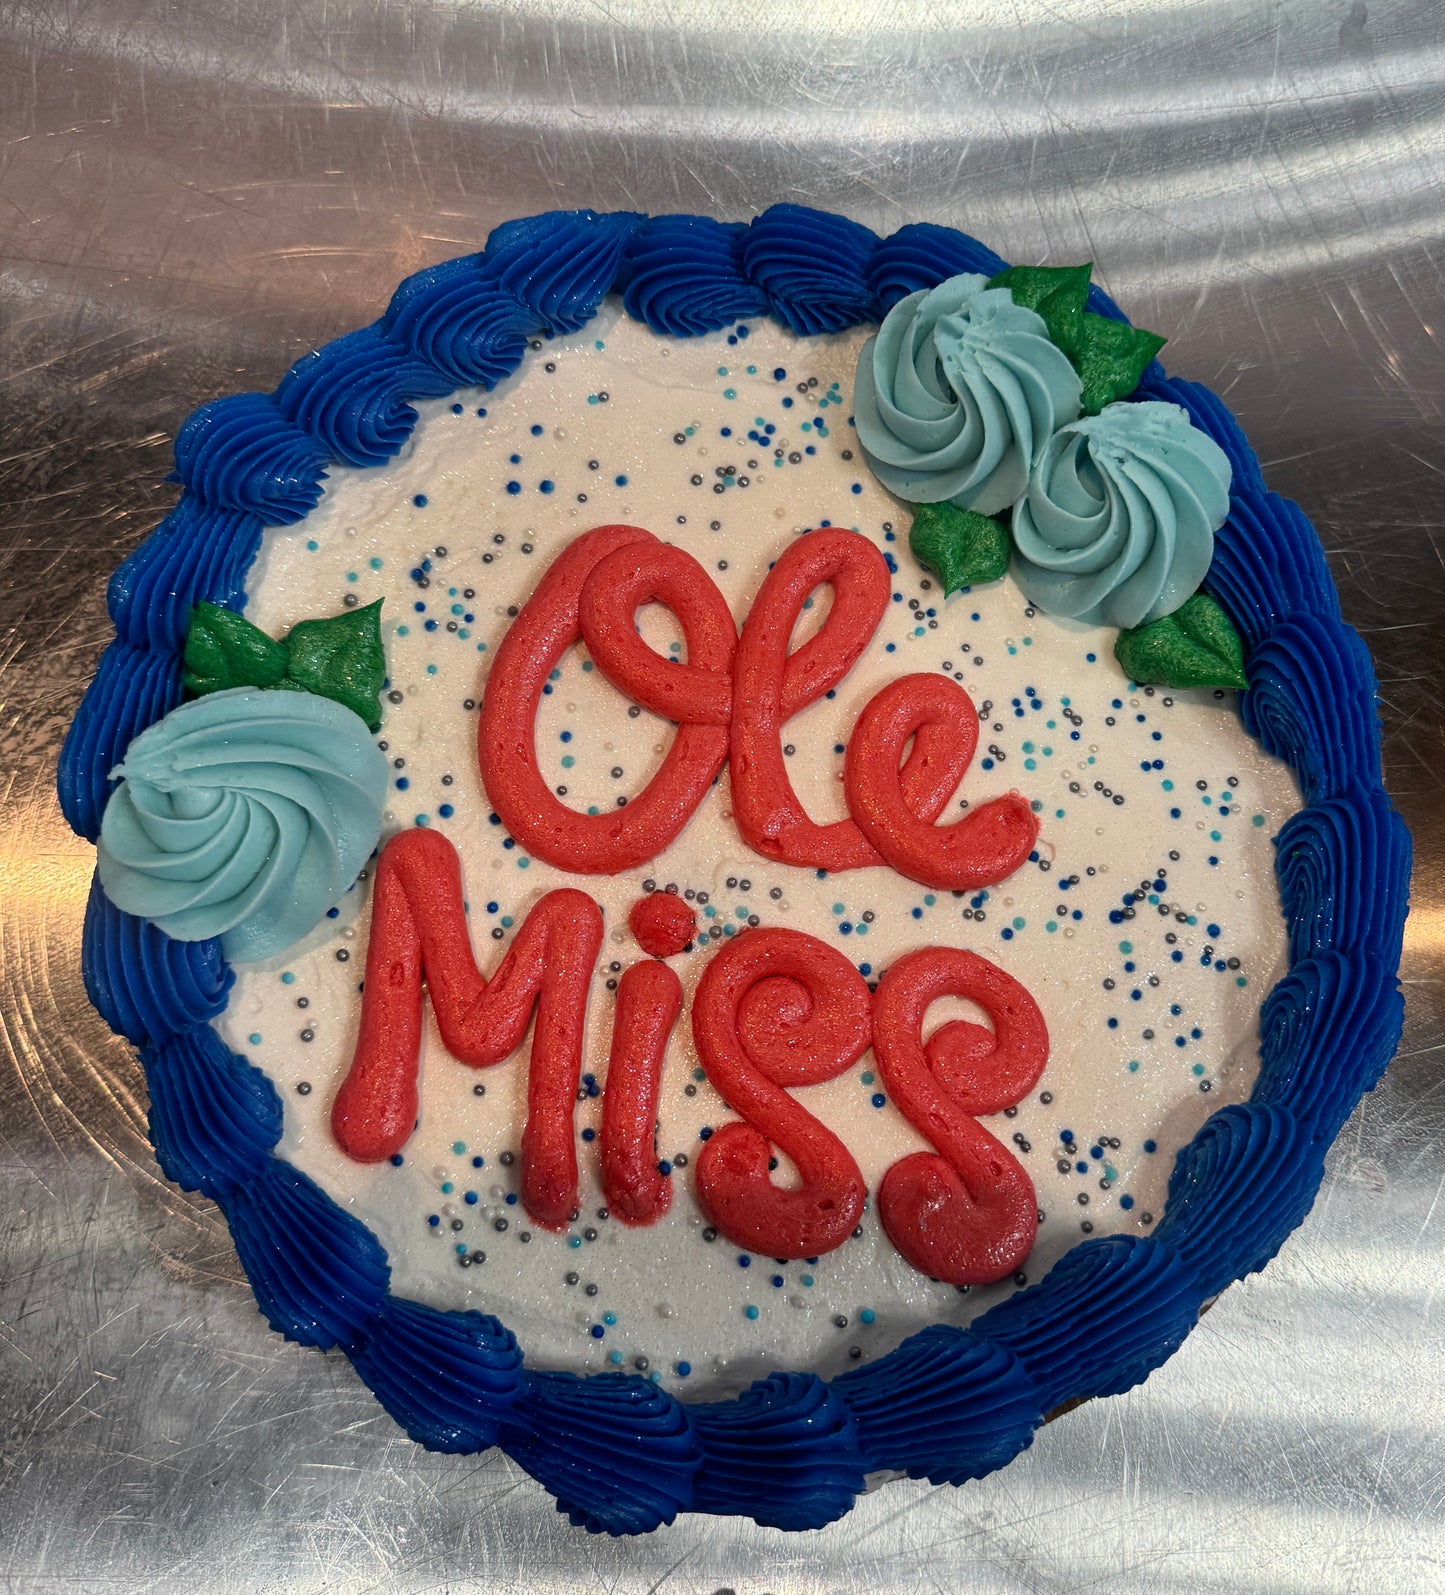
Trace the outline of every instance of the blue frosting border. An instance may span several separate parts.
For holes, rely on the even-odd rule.
[[[1048,1273],[963,1329],[937,1325],[828,1383],[813,1374],[777,1373],[730,1401],[686,1404],[647,1380],[619,1373],[584,1377],[526,1369],[513,1335],[491,1315],[439,1311],[390,1294],[388,1261],[376,1237],[279,1156],[283,1108],[267,1077],[223,1045],[209,1023],[225,1006],[232,979],[215,943],[181,943],[115,909],[93,886],[82,939],[84,982],[103,1018],[138,1047],[151,1095],[150,1132],[163,1172],[221,1205],[262,1311],[274,1329],[306,1345],[342,1348],[387,1411],[422,1445],[460,1453],[499,1444],[548,1489],[576,1525],[615,1534],[645,1532],[687,1510],[739,1514],[787,1529],[821,1526],[843,1514],[876,1469],[958,1483],[1006,1464],[1061,1402],[1127,1390],[1173,1353],[1213,1294],[1267,1262],[1314,1202],[1328,1145],[1392,1056],[1403,1018],[1396,975],[1408,894],[1410,838],[1382,789],[1375,681],[1366,648],[1346,624],[1317,537],[1298,507],[1266,490],[1255,455],[1222,402],[1206,388],[1171,377],[1154,361],[1135,396],[1178,403],[1230,456],[1235,483],[1207,583],[1244,638],[1252,687],[1239,698],[1245,727],[1297,771],[1307,803],[1275,839],[1291,966],[1261,1007],[1262,1068],[1251,1101],[1218,1111],[1178,1154],[1163,1215],[1151,1235],[1086,1239]],[[924,223],[882,238],[838,215],[781,204],[744,225],[698,217],[556,212],[504,224],[484,249],[403,281],[382,320],[301,359],[272,395],[240,394],[201,407],[180,429],[174,451],[183,493],[175,510],[115,572],[107,595],[116,633],[70,727],[57,772],[61,807],[74,830],[94,840],[110,787],[108,773],[133,736],[180,702],[183,632],[196,599],[239,607],[264,526],[298,522],[320,499],[326,463],[380,464],[397,452],[417,419],[409,400],[499,380],[518,366],[531,340],[584,325],[608,291],[621,291],[626,312],[666,335],[687,336],[765,314],[806,335],[879,319],[900,296],[961,271],[996,272],[1005,263],[966,234]],[[1095,287],[1089,307],[1122,320],[1120,310]]]

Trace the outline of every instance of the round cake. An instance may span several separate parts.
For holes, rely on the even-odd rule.
[[[1081,267],[1012,268],[960,232],[914,224],[883,240],[843,217],[778,205],[752,222],[558,212],[499,227],[483,251],[408,278],[380,321],[299,361],[275,390],[205,405],[177,435],[178,507],[111,580],[115,637],[70,730],[59,773],[66,817],[99,847],[83,952],[88,991],[106,1020],[141,1049],[157,1156],[167,1176],[218,1201],[268,1322],[301,1343],[339,1349],[415,1441],[452,1452],[501,1445],[589,1530],[642,1533],[691,1509],[800,1529],[832,1521],[873,1481],[899,1474],[959,1483],[1006,1464],[1061,1404],[1128,1389],[1172,1353],[1214,1294],[1267,1261],[1312,1204],[1328,1147],[1395,1047],[1410,843],[1381,788],[1374,677],[1303,514],[1265,489],[1254,454],[1218,399],[1159,366],[1160,337],[1132,328]]]

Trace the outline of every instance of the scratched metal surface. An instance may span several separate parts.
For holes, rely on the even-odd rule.
[[[1425,1591],[1445,1589],[1445,1398],[1442,1018],[1445,554],[1441,256],[1445,226],[1445,6],[1433,0],[1121,0],[774,6],[760,0],[467,3],[463,0],[10,0],[0,12],[0,660],[3,671],[0,946],[0,1577],[9,1589],[740,1591]],[[65,830],[52,795],[53,757],[104,639],[103,577],[170,505],[168,434],[195,403],[240,387],[268,387],[304,349],[372,318],[405,272],[476,245],[504,217],[564,204],[749,214],[782,197],[841,209],[882,230],[922,217],[964,225],[1016,260],[1095,258],[1104,281],[1143,323],[1172,333],[1171,365],[1227,394],[1261,452],[1273,486],[1303,502],[1321,530],[1350,618],[1371,641],[1383,685],[1388,776],[1420,854],[1405,962],[1410,1014],[1400,1059],[1337,1144],[1315,1213],[1265,1276],[1229,1291],[1175,1360],[1143,1389],[1062,1417],[1006,1472],[961,1492],[895,1483],[826,1532],[800,1537],[696,1517],[638,1543],[584,1539],[506,1459],[431,1457],[403,1440],[340,1360],[286,1345],[261,1323],[214,1208],[163,1183],[148,1151],[140,1070],[85,1002],[76,959],[91,854]]]

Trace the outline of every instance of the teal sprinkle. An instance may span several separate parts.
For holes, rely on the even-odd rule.
[[[466,1143],[459,1141],[453,1143],[452,1148],[453,1155],[460,1156],[466,1153]]]
[[[1026,770],[1032,771],[1037,768],[1037,763],[1034,758],[1030,757],[1025,759],[1024,766]]]
[[[1140,1064],[1138,1060],[1130,1060],[1127,1066],[1129,1072],[1133,1073],[1138,1071],[1140,1067]]]
[[[1205,1072],[1203,1064],[1196,1062],[1192,1067],[1192,1073],[1197,1077],[1202,1076]]]
[[[468,627],[463,626],[458,629],[457,636],[461,639],[468,639],[470,636],[470,631]]]
[[[509,915],[503,915],[500,921],[502,928],[511,928],[514,923],[513,917]]]
[[[726,399],[731,400],[736,398],[736,390],[732,388],[728,388],[723,391],[723,397]]]
[[[586,660],[582,662],[581,668],[584,673],[591,673],[594,668],[592,660]]]
[[[397,637],[404,637],[410,635],[410,628],[405,624],[397,625],[396,632]]]
[[[262,1037],[260,1033],[252,1033],[249,1037],[249,1043],[254,1046],[260,1045],[262,1041]]]
[[[582,1242],[580,1236],[574,1235],[568,1236],[568,1246],[574,1249],[580,1248]]]
[[[875,1077],[874,1072],[870,1070],[865,1070],[860,1075],[860,1082],[866,1086],[870,1086],[874,1083]]]
[[[814,1277],[810,1274],[806,1274],[802,1276],[800,1281],[804,1288],[810,1288],[815,1284]]]
[[[283,984],[289,985],[294,983],[296,977],[292,971],[286,971],[280,977]]]
[[[759,1316],[759,1309],[756,1305],[750,1304],[744,1308],[745,1316],[750,1320],[756,1320]]]
[[[369,561],[370,568],[374,570],[382,570],[384,562],[382,558],[374,556]]]
[[[1025,928],[1026,922],[1023,917],[1015,917],[1012,922],[1014,929],[1021,930]]]
[[[1121,941],[1118,945],[1118,950],[1125,955],[1132,953],[1133,949],[1132,942],[1127,941]]]
[[[575,757],[569,754],[563,756],[560,762],[563,769],[571,769],[575,764]]]
[[[1045,928],[1047,933],[1052,934],[1056,932],[1058,928],[1057,923],[1052,920],[1046,922]]]
[[[603,1314],[603,1322],[610,1327],[615,1326],[617,1322],[617,1318],[615,1313],[608,1311]]]
[[[517,863],[518,869],[527,869],[530,865],[531,859],[526,856],[518,857]]]
[[[620,1365],[623,1360],[622,1352],[614,1350],[609,1353],[609,1362],[613,1365]]]
[[[875,1311],[869,1308],[860,1309],[858,1316],[860,1322],[866,1325],[871,1324],[875,1321]]]
[[[353,583],[357,582],[359,578],[357,572],[353,571],[349,571],[346,577],[347,581]]]
[[[1255,814],[1252,818],[1252,824],[1256,827],[1263,827],[1266,823],[1266,817],[1262,814]]]
[[[426,668],[426,673],[433,676],[437,674],[437,666],[434,664],[428,664]]]
[[[440,1193],[449,1195],[453,1193],[455,1188],[453,1182],[449,1181],[444,1181],[440,1186]]]
[[[313,552],[318,551],[320,545],[316,540],[312,539],[307,542],[306,546],[308,550]]]
[[[738,919],[745,921],[749,915],[749,909],[745,906],[740,906],[735,910],[735,914]]]
[[[835,915],[840,915],[844,913],[845,909],[845,905],[840,902],[834,902],[831,912]]]

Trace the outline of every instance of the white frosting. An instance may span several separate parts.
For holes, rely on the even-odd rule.
[[[463,860],[476,956],[489,974],[535,900],[558,884],[583,885],[604,907],[608,928],[590,1003],[585,1070],[603,1082],[613,1003],[606,984],[641,955],[625,924],[645,878],[708,894],[706,926],[742,929],[746,915],[819,935],[877,974],[902,952],[931,942],[973,948],[1022,981],[1044,1010],[1053,1044],[1047,1072],[1014,1116],[986,1121],[1030,1170],[1045,1217],[1025,1274],[1035,1280],[1086,1231],[1144,1230],[1161,1208],[1173,1153],[1219,1105],[1246,1097],[1257,1069],[1257,1005],[1284,967],[1271,837],[1300,802],[1290,772],[1247,738],[1227,697],[1130,687],[1112,655],[1113,633],[1034,615],[1010,580],[944,600],[907,551],[908,511],[872,480],[848,422],[853,373],[864,332],[804,340],[766,323],[685,343],[659,338],[609,306],[581,333],[541,345],[501,388],[428,403],[405,455],[385,470],[333,469],[322,504],[298,529],[269,531],[249,585],[249,617],[275,635],[302,619],[382,596],[391,689],[382,736],[395,767],[386,831],[426,820],[453,840]],[[948,669],[981,709],[979,752],[959,791],[972,804],[1015,787],[1040,806],[1039,858],[986,896],[932,893],[882,867],[830,877],[772,864],[748,851],[730,817],[726,774],[671,849],[647,868],[616,878],[572,878],[504,843],[477,774],[475,713],[490,653],[552,559],[584,530],[624,520],[688,549],[707,567],[741,622],[770,562],[799,533],[825,519],[873,537],[895,561],[894,602],[863,658],[837,692],[788,724],[789,768],[806,807],[820,821],[843,817],[840,745],[868,697],[901,672]],[[274,967],[242,969],[220,1031],[276,1082],[286,1106],[282,1152],[382,1237],[398,1292],[441,1306],[493,1311],[514,1331],[533,1366],[597,1370],[645,1358],[673,1389],[730,1390],[777,1366],[833,1372],[932,1321],[963,1322],[1013,1289],[1012,1282],[963,1294],[923,1279],[894,1252],[870,1206],[860,1236],[812,1265],[754,1258],[746,1269],[723,1237],[707,1244],[690,1185],[701,1129],[732,1117],[698,1071],[685,1007],[663,1072],[658,1155],[675,1161],[673,1211],[651,1230],[598,1218],[597,1143],[581,1143],[582,1216],[566,1236],[538,1230],[511,1204],[524,1102],[526,1053],[480,1074],[454,1063],[429,1022],[421,1066],[421,1120],[399,1167],[352,1164],[331,1139],[329,1109],[354,1047],[368,926],[364,883],[307,944]],[[543,771],[578,806],[612,807],[656,769],[672,728],[626,702],[575,650],[543,703],[536,738]],[[881,1092],[868,1055],[838,1079],[797,1094],[852,1149],[871,1191],[894,1159],[925,1145]],[[680,635],[670,616],[649,609],[642,630],[661,649]],[[708,950],[674,959],[689,1000]],[[579,1133],[599,1124],[600,1096],[578,1104]],[[1109,917],[1142,882],[1148,894],[1122,924]],[[938,1003],[931,1028],[967,1006]],[[461,1267],[458,1246],[487,1260]]]

